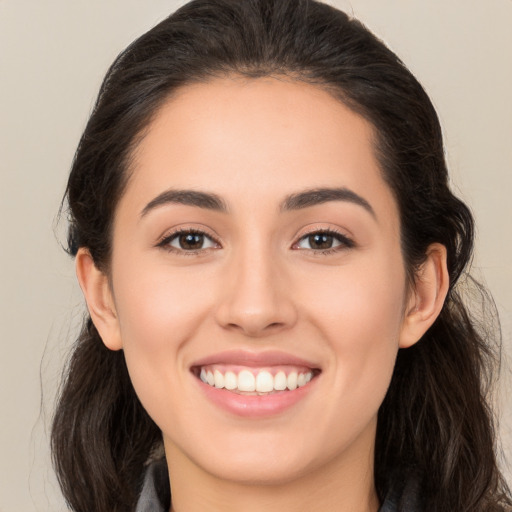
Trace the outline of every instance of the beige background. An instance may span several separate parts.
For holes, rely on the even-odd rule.
[[[50,465],[47,446],[47,430],[61,367],[84,309],[74,278],[73,265],[60,248],[52,229],[72,157],[105,70],[121,49],[183,2],[167,0],[0,0],[0,319],[0,512],[64,511]],[[479,225],[476,270],[491,288],[502,315],[504,342],[510,359],[512,352],[512,198],[512,0],[342,0],[331,2],[356,14],[403,58],[427,89],[437,107],[445,130],[447,152],[455,187],[472,207]],[[512,406],[509,394],[502,393],[502,435],[508,458],[512,462]]]

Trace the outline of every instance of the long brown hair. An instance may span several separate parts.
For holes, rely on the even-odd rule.
[[[106,75],[93,112],[79,144],[71,170],[66,195],[69,206],[69,252],[74,256],[80,247],[88,248],[98,268],[109,272],[112,218],[127,181],[130,157],[140,135],[162,103],[177,87],[229,74],[253,77],[284,75],[325,88],[372,124],[378,133],[375,144],[383,175],[393,192],[400,210],[402,251],[411,280],[432,242],[447,246],[450,289],[440,317],[417,345],[399,352],[390,388],[379,412],[376,444],[375,477],[377,492],[382,499],[396,471],[412,471],[421,476],[421,487],[427,511],[504,511],[511,505],[510,493],[497,467],[492,416],[487,399],[488,384],[498,356],[498,335],[487,335],[461,300],[461,275],[467,283],[465,271],[471,259],[474,235],[473,219],[468,209],[449,189],[441,130],[435,110],[422,87],[395,54],[358,22],[339,10],[313,0],[193,0],[138,39],[119,55]],[[73,511],[134,511],[146,461],[161,442],[161,433],[140,404],[131,385],[122,351],[111,352],[105,348],[90,318],[86,318],[65,373],[52,431],[52,445],[55,468],[65,497]]]

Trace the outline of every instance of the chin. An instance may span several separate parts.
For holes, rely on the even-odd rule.
[[[321,428],[316,433],[312,428],[279,429],[274,426],[273,430],[263,431],[244,429],[230,431],[230,435],[212,432],[208,437],[208,445],[204,445],[194,436],[188,438],[187,446],[183,446],[178,454],[176,445],[167,445],[168,460],[172,461],[176,455],[192,462],[194,467],[216,479],[237,484],[252,486],[260,486],[285,485],[303,478],[330,472],[331,467],[350,455],[354,432],[330,439]]]
[[[316,469],[313,465],[304,460],[299,461],[291,460],[263,459],[257,455],[252,458],[250,453],[245,453],[243,459],[227,457],[217,463],[212,464],[212,461],[204,461],[204,470],[214,477],[218,479],[244,485],[253,486],[262,486],[283,485],[299,479]]]

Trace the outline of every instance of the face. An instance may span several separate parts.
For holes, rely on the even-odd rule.
[[[181,89],[160,109],[134,154],[131,176],[115,215],[110,283],[119,336],[106,341],[113,348],[123,348],[133,384],[141,402],[162,431],[168,458],[183,461],[220,478],[248,482],[286,481],[326,468],[367,464],[372,458],[377,412],[389,384],[402,333],[406,291],[397,205],[381,174],[372,146],[372,126],[320,88],[286,80],[226,78]]]

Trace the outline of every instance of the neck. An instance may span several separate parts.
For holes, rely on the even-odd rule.
[[[267,483],[237,481],[222,479],[204,471],[175,447],[166,443],[166,449],[171,485],[173,503],[171,512],[202,512],[206,510],[213,512],[259,512],[263,510],[270,512],[377,512],[379,504],[374,484],[373,470],[374,444],[367,444],[367,439],[362,439],[361,444],[367,448],[361,451],[361,446],[340,457],[287,481]]]

